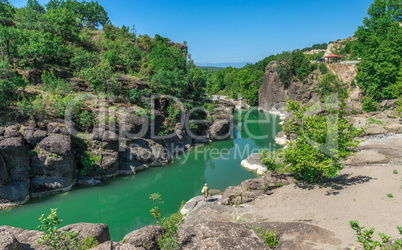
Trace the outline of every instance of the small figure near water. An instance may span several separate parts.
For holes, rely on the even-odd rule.
[[[203,193],[204,201],[207,201],[208,199],[209,191],[209,189],[206,182],[204,185],[204,186],[201,191]]]

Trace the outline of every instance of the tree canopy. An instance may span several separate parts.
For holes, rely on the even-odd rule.
[[[372,97],[377,100],[388,98],[396,98],[398,93],[394,88],[398,88],[398,74],[401,70],[402,62],[402,29],[400,24],[402,16],[402,2],[398,0],[375,0],[368,10],[368,17],[365,18],[362,26],[360,26],[356,32],[357,42],[355,48],[356,52],[362,59],[358,67],[357,83],[362,89],[366,95]]]

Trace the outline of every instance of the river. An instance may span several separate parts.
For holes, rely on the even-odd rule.
[[[94,187],[76,186],[69,192],[31,200],[26,204],[7,211],[0,211],[0,225],[6,225],[28,229],[35,229],[39,224],[38,218],[43,214],[48,214],[51,208],[58,208],[58,215],[63,221],[62,226],[79,222],[100,223],[106,223],[109,227],[112,241],[120,241],[129,232],[150,224],[155,224],[154,218],[150,215],[151,203],[148,196],[152,193],[160,193],[164,202],[159,206],[163,216],[167,216],[178,211],[182,201],[186,201],[195,196],[199,195],[204,183],[208,183],[210,189],[219,189],[223,190],[228,186],[237,185],[244,180],[256,177],[253,173],[242,168],[239,163],[250,154],[261,148],[276,149],[274,142],[274,136],[280,130],[278,117],[254,110],[250,112],[235,112],[234,124],[236,128],[234,132],[235,138],[231,140],[215,142],[189,151],[178,159],[164,167],[151,168],[133,175],[114,178]],[[246,118],[249,122],[245,122]]]

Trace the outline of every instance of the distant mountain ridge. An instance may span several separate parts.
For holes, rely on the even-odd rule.
[[[213,63],[203,62],[199,62],[195,64],[200,67],[216,67],[225,68],[230,66],[236,68],[240,68],[244,67],[247,64],[253,62],[231,62]]]

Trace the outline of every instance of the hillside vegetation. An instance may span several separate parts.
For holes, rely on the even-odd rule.
[[[157,35],[153,39],[147,35],[137,35],[135,29],[127,26],[117,27],[111,23],[104,8],[95,1],[88,2],[73,0],[52,0],[42,7],[37,0],[29,0],[24,8],[15,8],[6,0],[1,0],[0,5],[0,82],[0,104],[3,111],[3,123],[9,121],[8,117],[18,116],[18,121],[34,120],[39,121],[64,117],[64,108],[76,95],[84,93],[104,94],[115,103],[137,105],[149,109],[149,95],[154,94],[165,94],[180,98],[190,107],[204,102],[205,96],[204,90],[209,72],[197,68],[188,57],[186,43],[173,43],[167,38]],[[93,119],[93,109],[83,102],[74,111],[73,120],[84,129]]]

